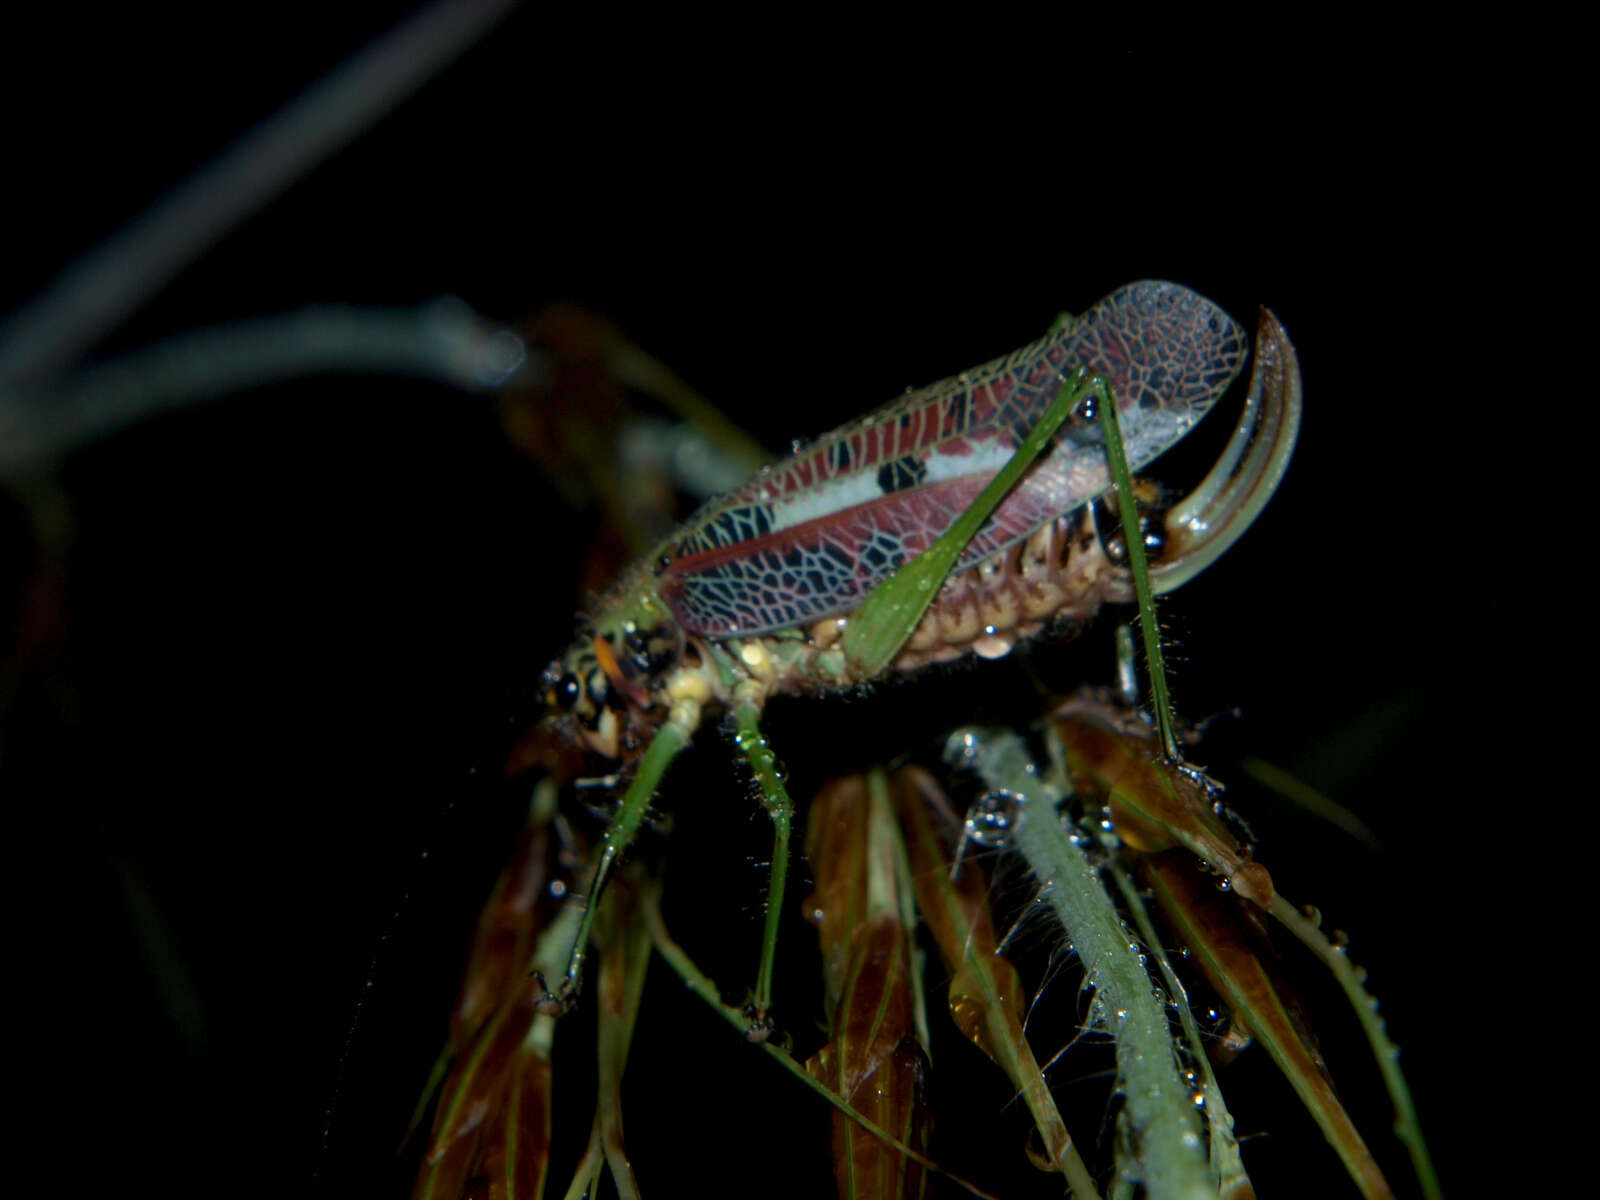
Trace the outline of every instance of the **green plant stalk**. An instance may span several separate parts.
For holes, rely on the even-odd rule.
[[[1176,1007],[1192,1059],[1197,1063],[1204,1081],[1204,1101],[1210,1138],[1210,1159],[1223,1196],[1254,1194],[1242,1160],[1234,1131],[1234,1120],[1227,1107],[1183,986],[1160,943],[1160,939],[1138,889],[1113,860],[1106,868],[1118,888],[1138,928],[1140,936],[1159,969]]]
[[[990,788],[1002,790],[1022,800],[1011,834],[1011,847],[1022,855],[1041,886],[1041,896],[1082,961],[1087,981],[1097,990],[1093,1020],[1115,1038],[1118,1083],[1125,1096],[1123,1117],[1131,1158],[1118,1151],[1118,1171],[1124,1181],[1142,1183],[1150,1200],[1198,1200],[1217,1196],[1190,1091],[1179,1076],[1176,1050],[1163,1004],[1156,999],[1154,984],[1095,867],[1070,838],[1056,811],[1063,796],[1039,777],[1020,737],[1008,730],[968,731],[957,735],[960,754]]]
[[[1426,1200],[1441,1200],[1442,1192],[1420,1125],[1409,1089],[1399,1064],[1399,1049],[1388,1037],[1378,1010],[1378,1002],[1363,986],[1363,974],[1350,961],[1347,955],[1331,943],[1314,923],[1280,895],[1275,899],[1271,912],[1273,917],[1285,926],[1329,968],[1344,991],[1360,1021],[1381,1071],[1395,1109],[1394,1133],[1407,1149]]]
[[[572,1181],[562,1200],[589,1200],[596,1194],[605,1159],[600,1127],[597,1121],[592,1127],[589,1141],[577,1167]]]

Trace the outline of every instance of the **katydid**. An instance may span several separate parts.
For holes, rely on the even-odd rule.
[[[768,917],[751,1013],[751,1036],[764,1037],[793,810],[758,722],[766,701],[781,693],[826,693],[971,652],[992,659],[1045,627],[1081,624],[1107,600],[1131,601],[1135,592],[1125,542],[1097,524],[1094,502],[1112,486],[1098,406],[1116,406],[1129,468],[1142,468],[1181,439],[1226,391],[1248,356],[1244,330],[1213,303],[1173,283],[1130,284],[1012,354],[907,395],[822,439],[707,506],[618,585],[593,614],[576,645],[545,672],[546,699],[558,732],[633,777],[603,838],[568,969],[545,998],[546,1009],[564,1009],[579,988],[594,899],[638,832],[655,789],[709,712],[729,711],[775,827]],[[1215,558],[1254,518],[1282,475],[1298,425],[1298,381],[1288,340],[1272,315],[1263,311],[1250,399],[1224,457],[1197,491],[1139,537],[1150,545],[1155,590],[1170,590]]]

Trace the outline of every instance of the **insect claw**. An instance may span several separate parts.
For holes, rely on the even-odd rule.
[[[753,1045],[764,1045],[776,1030],[776,1026],[767,1011],[758,1007],[753,1003],[745,1005],[742,1011],[746,1021],[745,1038]]]
[[[554,1017],[564,1016],[575,1005],[580,989],[580,982],[576,979],[564,979],[555,989],[551,989],[543,972],[536,968],[529,973],[535,990],[534,1009],[539,1014]]]
[[[1215,799],[1226,791],[1225,785],[1207,773],[1205,766],[1181,760],[1167,764],[1173,769],[1196,785],[1208,799]]]

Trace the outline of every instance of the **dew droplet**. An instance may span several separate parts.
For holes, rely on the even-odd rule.
[[[999,848],[1007,843],[1022,812],[1025,801],[1013,793],[998,789],[981,797],[966,811],[964,839],[986,848]]]

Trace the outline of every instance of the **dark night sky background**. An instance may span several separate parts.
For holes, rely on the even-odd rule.
[[[1123,50],[1056,63],[1028,35],[938,70],[908,47],[888,70],[785,31],[748,31],[738,54],[687,28],[650,32],[562,24],[525,12],[183,275],[112,342],[121,349],[197,325],[334,300],[404,305],[449,292],[507,320],[564,297],[601,311],[771,445],[818,433],[898,393],[1007,351],[1128,279],[1170,276],[1245,318],[1271,304],[1300,348],[1307,404],[1298,458],[1271,509],[1235,551],[1166,606],[1182,648],[1175,696],[1192,717],[1238,707],[1206,761],[1255,752],[1300,774],[1364,815],[1388,845],[1382,858],[1247,789],[1239,797],[1281,888],[1349,931],[1402,1048],[1448,1191],[1467,1177],[1459,1130],[1483,1037],[1472,861],[1524,716],[1506,634],[1524,605],[1515,539],[1499,504],[1465,494],[1467,432],[1484,433],[1464,368],[1496,342],[1506,218],[1468,140],[1502,133],[1437,64],[1371,56],[1337,77],[1249,60],[1191,65]],[[391,1148],[440,1041],[474,907],[496,870],[521,799],[495,778],[507,744],[530,716],[538,670],[570,636],[576,559],[593,531],[503,439],[490,401],[386,379],[336,379],[262,390],[113,438],[64,464],[75,529],[52,647],[13,694],[3,766],[14,871],[12,981],[35,1121],[74,1134],[62,1178],[163,1178],[165,1194],[298,1190],[315,1170],[330,1194],[405,1193]],[[315,23],[207,30],[214,55],[180,44],[195,32],[124,14],[95,36],[47,24],[17,40],[38,58],[6,101],[25,116],[6,149],[16,245],[3,282],[8,306],[382,26],[321,13]],[[652,978],[629,1084],[629,1145],[648,1195],[695,1161],[714,1193],[826,1194],[825,1117],[662,976]],[[706,955],[730,991],[754,971],[758,855],[766,838],[712,733],[683,772],[668,876],[679,937]],[[930,740],[957,720],[1005,713],[1029,685],[1013,662],[894,690],[866,703],[778,705],[770,727],[798,788]],[[1311,1194],[1291,1169],[1346,1186],[1289,1092],[1257,1061],[1229,1093],[1242,1131],[1277,1130],[1246,1148],[1266,1194]],[[1365,1053],[1335,995],[1310,983],[1334,1069],[1395,1181],[1409,1187]],[[1021,1163],[1022,1137],[999,1084],[980,1069],[942,1131]],[[820,1014],[798,921],[785,934],[795,1003],[785,1019],[804,1042]],[[6,603],[17,606],[30,552],[21,505],[4,507]],[[1108,624],[1068,664],[1109,669]],[[1049,1179],[1025,1172],[1005,1195],[1051,1195]],[[1488,428],[1514,469],[1516,429],[1502,419]],[[582,1140],[585,1100],[565,1133]]]

